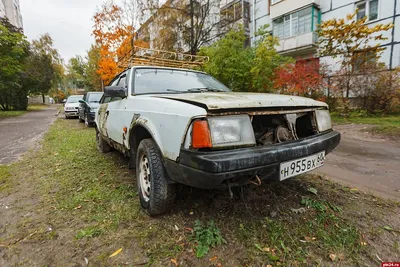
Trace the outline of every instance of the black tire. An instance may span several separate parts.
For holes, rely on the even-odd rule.
[[[97,147],[100,152],[105,153],[110,152],[112,149],[110,145],[105,141],[98,130],[96,130],[96,143]]]
[[[84,122],[84,118],[83,120],[80,115],[79,113],[78,118],[79,122]]]
[[[136,173],[138,192],[140,199],[141,206],[145,209],[148,214],[152,216],[159,215],[169,211],[174,201],[176,193],[175,190],[175,185],[169,182],[167,174],[163,165],[161,154],[155,142],[151,139],[145,139],[140,142],[137,152],[136,163]],[[150,193],[146,195],[148,200],[142,192],[140,181],[140,172],[144,169],[140,167],[143,156],[147,157],[148,167],[150,171],[149,177],[150,181]]]

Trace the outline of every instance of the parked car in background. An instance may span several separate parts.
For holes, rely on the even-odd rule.
[[[231,192],[230,187],[251,183],[260,184],[266,179],[282,181],[322,166],[326,155],[340,143],[340,134],[333,130],[327,104],[307,98],[285,95],[233,92],[221,83],[206,73],[183,69],[138,66],[129,68],[117,76],[105,90],[100,106],[96,114],[96,140],[99,151],[108,152],[113,148],[130,157],[129,165],[136,168],[136,178],[141,205],[151,216],[167,212],[174,200],[176,182],[199,188],[226,188]]]
[[[78,110],[79,106],[79,99],[80,101],[83,97],[83,95],[73,95],[69,96],[64,105],[64,109],[65,117],[66,119],[74,117],[78,118],[79,114]]]
[[[99,104],[100,100],[103,95],[103,92],[89,92],[84,95],[83,100],[79,100],[80,104],[78,109],[79,113],[79,121],[81,122],[85,122],[85,124],[88,128],[94,124],[95,116],[95,112],[99,106]]]

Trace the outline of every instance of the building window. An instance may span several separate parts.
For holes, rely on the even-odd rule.
[[[378,19],[378,14],[379,0],[371,0],[369,1],[364,1],[357,4],[356,3],[357,13],[357,20],[363,19],[366,16],[368,21],[372,21]]]
[[[319,10],[314,7],[310,7],[305,9],[292,13],[276,19],[273,22],[273,35],[281,39],[289,38],[295,36],[300,35],[314,31],[318,22],[318,14]]]

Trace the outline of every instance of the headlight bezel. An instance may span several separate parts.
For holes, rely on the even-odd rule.
[[[315,119],[317,126],[318,131],[321,132],[325,132],[332,129],[332,123],[329,110],[327,109],[318,109],[316,110],[315,111]]]

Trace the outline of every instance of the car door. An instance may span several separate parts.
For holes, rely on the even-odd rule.
[[[109,138],[118,143],[122,144],[125,137],[124,129],[125,125],[124,114],[126,107],[127,99],[126,98],[108,103],[108,107],[107,110],[108,114],[106,124],[107,132]],[[118,83],[117,81],[116,86],[124,87],[127,91],[127,76],[128,72],[126,71],[119,76]]]
[[[78,109],[79,117],[80,119],[84,119],[84,113],[86,106],[86,104],[84,103],[79,103]],[[87,96],[87,94],[84,95],[82,100],[86,102]]]

